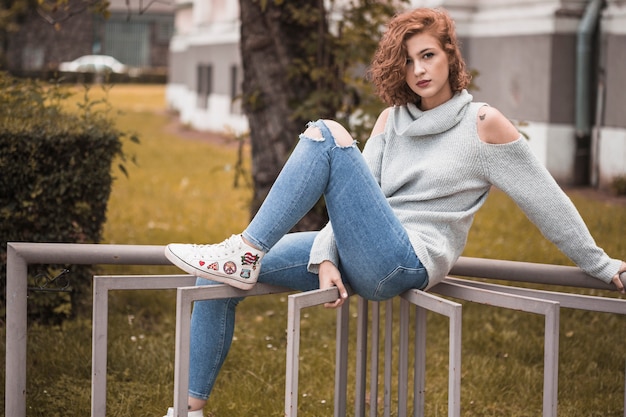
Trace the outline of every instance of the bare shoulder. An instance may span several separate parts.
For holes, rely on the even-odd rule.
[[[503,144],[512,142],[516,140],[520,137],[520,133],[510,120],[503,115],[500,111],[495,108],[488,106],[484,106],[479,109],[477,119],[477,129],[480,140],[486,143],[495,144]]]
[[[391,106],[382,111],[378,117],[376,122],[371,133],[371,137],[375,136],[383,132],[384,132],[388,117],[391,110]]]

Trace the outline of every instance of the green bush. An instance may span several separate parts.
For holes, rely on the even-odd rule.
[[[62,106],[69,93],[60,87],[35,81],[17,79],[0,72],[0,225],[1,246],[0,259],[4,267],[0,278],[3,294],[6,289],[6,260],[7,242],[43,242],[96,243],[100,241],[113,179],[111,167],[116,157],[124,157],[121,140],[125,134],[117,130],[109,118],[109,112],[104,101],[90,101],[86,90],[84,101],[79,104],[79,111],[69,111]],[[68,316],[90,295],[91,275],[89,266],[68,266],[48,265],[30,267],[29,288],[46,287],[44,291],[29,291],[29,317],[44,322],[57,322]],[[59,274],[61,267],[70,271],[55,282],[48,282]],[[5,309],[4,299],[0,308]],[[59,287],[67,287],[62,291],[58,291]]]
[[[613,178],[610,187],[612,191],[615,195],[621,196],[622,195],[626,195],[626,175],[618,175]]]

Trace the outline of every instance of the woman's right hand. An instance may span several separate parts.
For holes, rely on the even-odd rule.
[[[336,266],[330,261],[323,261],[319,266],[319,279],[320,289],[330,288],[336,286],[339,292],[340,297],[332,303],[325,303],[323,307],[330,308],[336,308],[342,305],[348,297],[347,291],[342,281],[340,272]]]
[[[619,269],[617,274],[613,277],[612,281],[618,291],[623,294],[626,294],[626,290],[625,288],[626,282],[625,277],[626,279],[626,262],[622,262],[620,269]],[[624,277],[623,279],[622,276],[624,276]]]

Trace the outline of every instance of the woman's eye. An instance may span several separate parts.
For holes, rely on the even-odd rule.
[[[405,65],[409,65],[413,63],[413,60],[410,58],[406,58],[406,60]]]
[[[428,59],[433,57],[435,53],[429,52],[423,55],[424,60],[425,59]]]

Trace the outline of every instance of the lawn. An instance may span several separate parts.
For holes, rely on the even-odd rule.
[[[247,223],[251,190],[245,187],[233,188],[236,145],[214,144],[209,135],[187,134],[166,109],[163,86],[117,85],[107,93],[119,128],[139,133],[141,144],[126,143],[126,152],[136,155],[137,165],[127,164],[128,178],[119,171],[113,188],[104,233],[105,243],[128,244],[165,244],[169,242],[216,242],[242,230]],[[469,304],[464,304],[462,408],[464,416],[541,416],[543,321],[539,316]],[[175,293],[171,291],[116,292],[112,298],[109,315],[108,417],[161,416],[172,403],[175,317]],[[250,298],[239,306],[234,344],[205,412],[206,416],[283,416],[285,336],[287,305],[285,295]],[[559,415],[568,417],[623,416],[626,316],[566,310],[561,311]],[[88,416],[90,407],[91,317],[85,316],[54,327],[31,326],[29,330],[27,416],[55,417]],[[505,195],[494,191],[477,217],[464,255],[469,256],[570,265],[569,261],[533,227]],[[300,417],[332,416],[333,398],[335,312],[320,307],[307,310],[302,323],[300,390]],[[620,199],[590,198],[590,193],[579,190],[567,190],[601,246],[615,256],[625,256],[626,203]],[[447,416],[447,321],[429,315],[426,416]],[[172,268],[105,267],[99,273],[151,273],[174,272]],[[103,94],[97,87],[90,93]],[[590,295],[601,292],[583,290]]]

